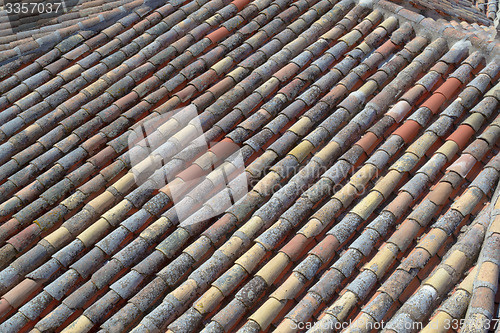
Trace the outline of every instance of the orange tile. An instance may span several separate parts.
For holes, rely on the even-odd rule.
[[[423,106],[421,107],[427,107],[434,114],[436,114],[446,102],[446,97],[440,93],[435,93],[421,105]]]
[[[290,257],[292,261],[296,260],[298,256],[304,249],[307,245],[307,244],[310,240],[303,235],[301,234],[296,234],[280,251],[286,254]]]
[[[420,124],[413,120],[408,120],[402,125],[394,131],[393,135],[399,135],[407,144],[411,143],[413,139],[417,134],[420,130],[421,128]]]
[[[375,134],[371,132],[367,132],[361,139],[356,142],[356,145],[359,145],[366,152],[364,153],[370,154],[373,150],[375,147],[376,143],[378,139]]]
[[[474,129],[471,127],[467,125],[461,125],[445,140],[450,140],[454,141],[458,145],[460,149],[464,149],[466,145],[469,140],[475,133]]]
[[[208,37],[207,38],[211,40],[213,44],[217,43],[224,38],[229,35],[229,31],[224,27],[222,27],[206,36]]]
[[[234,5],[238,8],[238,11],[241,11],[246,5],[250,3],[250,0],[235,0],[231,2]]]
[[[338,248],[339,248],[340,244],[336,237],[332,235],[328,235],[309,252],[319,257],[323,262],[328,262],[328,261],[333,255]]]
[[[451,99],[462,84],[463,83],[459,80],[455,78],[448,78],[436,91],[435,93],[439,93],[445,96],[446,100],[450,100]]]

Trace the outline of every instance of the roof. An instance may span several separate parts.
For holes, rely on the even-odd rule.
[[[137,1],[84,2],[54,21],[39,20],[31,36],[5,28],[0,51],[0,332],[267,332],[324,331],[367,332],[371,330],[444,332],[457,323],[470,333],[480,324],[499,317],[500,233],[500,43],[496,35],[497,1],[482,5],[468,1],[408,2],[333,0]],[[447,7],[430,16],[433,6]]]

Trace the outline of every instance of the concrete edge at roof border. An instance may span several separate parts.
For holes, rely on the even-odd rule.
[[[425,37],[432,41],[439,37],[445,38],[450,49],[455,43],[465,39],[471,42],[470,53],[477,51],[481,51],[485,56],[487,61],[491,61],[500,57],[500,33],[497,29],[497,35],[492,37],[488,40],[478,37],[473,33],[464,29],[460,31],[454,27],[435,20],[430,17],[426,17],[428,23],[434,27],[434,29],[425,26],[420,23],[420,20],[416,21],[410,19],[399,14],[399,11],[406,8],[394,3],[390,3],[386,0],[355,0],[358,4],[372,8],[377,8],[383,14],[384,18],[392,16],[397,18],[400,26],[407,22],[411,24],[416,34]],[[389,10],[390,7],[396,8],[396,11]],[[499,30],[500,24],[497,28]]]

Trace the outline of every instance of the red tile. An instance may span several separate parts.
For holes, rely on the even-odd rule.
[[[461,150],[465,148],[467,143],[471,137],[475,134],[475,130],[471,127],[467,125],[464,124],[459,126],[456,131],[455,131],[445,140],[450,140],[455,142],[459,146]]]
[[[309,240],[308,238],[301,234],[296,234],[280,251],[286,254],[290,257],[292,261],[295,261],[299,255],[304,249],[306,247]]]
[[[297,64],[293,63],[289,63],[274,74],[274,77],[278,79],[279,81],[284,82],[291,78],[293,76],[298,72],[300,68]]]
[[[37,224],[33,223],[26,228],[15,236],[8,240],[8,243],[12,244],[18,252],[25,250],[37,237],[37,236],[41,234],[41,231]]]
[[[432,114],[436,114],[446,102],[446,97],[440,93],[435,93],[421,105],[423,106],[421,107],[426,107],[431,110]]]
[[[234,5],[238,8],[238,11],[241,11],[246,5],[250,3],[250,0],[235,0],[231,2]]]
[[[215,44],[217,43],[224,38],[229,35],[229,31],[224,27],[222,27],[206,36],[209,39]]]
[[[425,87],[421,85],[416,85],[410,89],[405,93],[402,95],[401,99],[406,101],[411,105],[417,105],[426,97],[427,93],[427,91]]]
[[[390,211],[392,213],[397,217],[402,216],[405,211],[411,208],[411,204],[413,200],[413,198],[408,192],[402,191],[397,196],[386,208],[386,210]]]
[[[404,141],[407,144],[411,143],[413,139],[417,134],[421,128],[420,124],[413,120],[408,120],[402,125],[398,128],[396,130],[393,134],[395,135],[399,135]]]
[[[178,178],[182,179],[185,182],[192,180],[194,180],[204,176],[205,172],[200,166],[196,164],[192,164],[186,169],[177,175],[177,179]]]
[[[380,53],[381,54],[386,58],[395,51],[397,47],[391,40],[387,40],[387,41],[378,48],[377,48],[376,52]]]
[[[367,132],[357,143],[356,141],[356,145],[359,145],[364,150],[366,154],[370,154],[373,150],[375,147],[378,140],[378,139],[375,134],[371,132]]]
[[[1,299],[0,300],[0,318],[1,318],[7,314],[12,308],[8,301],[7,301],[3,298]]]
[[[192,85],[187,85],[187,86],[179,91],[175,94],[182,102],[184,102],[192,98],[195,93],[197,92],[196,88]]]
[[[225,158],[229,156],[238,150],[239,146],[230,139],[228,138],[224,138],[224,139],[217,143],[213,146],[209,150],[216,155],[219,161],[221,161]]]
[[[462,84],[461,81],[455,78],[448,78],[436,91],[436,93],[441,93],[448,100],[450,100],[455,94]]]
[[[41,283],[38,283],[30,279],[25,279],[20,283],[18,284],[12,289],[2,297],[7,301],[14,307],[19,307],[28,296],[38,288],[41,286]]]
[[[450,195],[453,190],[453,188],[451,184],[447,182],[439,182],[429,194],[427,198],[435,204],[438,205],[443,205],[448,199]]]
[[[338,248],[339,248],[340,244],[336,237],[332,235],[328,235],[309,252],[319,257],[323,262],[328,262]]]

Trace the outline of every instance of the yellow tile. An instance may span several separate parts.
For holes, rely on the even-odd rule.
[[[136,175],[141,175],[149,173],[151,171],[159,166],[161,160],[156,156],[148,156],[150,157],[144,159],[140,162],[134,165],[132,169],[129,171]]]
[[[356,43],[362,36],[362,35],[359,31],[355,30],[351,30],[351,31],[340,38],[339,37],[339,41],[343,41],[344,42],[350,47]]]
[[[452,276],[443,268],[439,268],[433,272],[432,273],[430,277],[424,282],[424,284],[429,285],[436,289],[439,295],[443,295],[446,291],[447,292],[449,287],[452,282]]]
[[[120,194],[125,194],[134,186],[135,182],[135,178],[133,173],[131,172],[128,173],[122,177],[112,185]]]
[[[225,57],[225,58],[218,62],[210,68],[212,69],[219,75],[226,72],[233,64],[233,59],[230,57]]]
[[[468,293],[472,293],[473,284],[477,274],[478,268],[477,270],[477,266],[475,266],[467,275],[459,285],[457,288],[457,289],[461,289],[467,291]]]
[[[314,155],[326,163],[327,162],[328,162],[334,157],[340,154],[341,152],[340,146],[337,142],[333,141],[331,141],[323,148]]]
[[[263,96],[267,96],[269,95],[279,86],[280,82],[279,80],[274,77],[272,77],[263,84],[255,91],[257,91]]]
[[[499,197],[496,202],[494,206],[495,209],[500,209],[500,197]]]
[[[127,200],[123,200],[110,209],[105,212],[102,216],[105,219],[110,223],[108,224],[115,226],[120,223],[130,210],[133,209],[133,205]]]
[[[231,163],[227,162],[224,162],[219,166],[217,170],[209,173],[206,177],[206,179],[209,179],[214,184],[221,184],[221,182],[224,176],[223,175],[223,170],[227,176],[228,175],[229,175],[236,171],[236,167]],[[218,161],[218,158],[214,159]]]
[[[108,222],[105,219],[101,218],[77,236],[77,238],[87,247],[92,246],[95,242],[97,240],[101,237],[106,234],[108,229],[110,226]]]
[[[312,217],[306,224],[299,232],[305,236],[307,238],[311,238],[317,236],[323,229],[323,225],[319,219]]]
[[[254,215],[241,227],[240,227],[239,231],[246,235],[249,239],[253,239],[255,235],[264,225],[265,224],[263,220],[259,216],[255,215]]]
[[[367,327],[376,327],[374,318],[370,316],[363,312],[361,312],[356,318],[343,332],[344,333],[365,332],[367,331]]]
[[[431,255],[435,255],[439,249],[444,243],[448,236],[442,229],[437,228],[433,228],[423,239],[421,239],[416,248],[422,248],[428,251]]]
[[[61,227],[56,230],[44,238],[47,242],[51,244],[55,249],[58,249],[63,246],[69,242],[73,239],[73,237],[65,227]]]
[[[351,178],[349,182],[351,184],[355,187],[356,187],[358,191],[362,192],[364,188],[371,178],[376,175],[377,171],[377,169],[374,165],[370,164],[365,164],[362,168],[357,171]]]
[[[370,261],[364,265],[363,269],[368,269],[372,271],[376,274],[379,280],[385,273],[388,267],[392,264],[396,257],[398,253],[397,247],[392,244],[385,243]]]
[[[171,137],[171,139],[174,139],[183,144],[187,143],[201,135],[200,130],[198,127],[191,123],[188,124],[188,125],[183,128]]]
[[[464,271],[467,260],[466,256],[462,251],[456,250],[451,253],[443,263],[449,266],[454,269],[457,273],[460,273]]]
[[[311,153],[314,148],[314,147],[309,141],[305,140],[302,141],[302,142],[290,151],[289,155],[291,155],[295,157],[299,162],[300,163]]]
[[[288,264],[290,260],[286,254],[279,252],[263,267],[255,274],[261,277],[265,280],[268,286],[272,285],[277,277],[279,276]]]
[[[101,214],[112,205],[115,199],[115,198],[112,193],[106,191],[101,194],[89,202],[88,201],[88,205],[95,209],[99,214]]]
[[[267,150],[254,160],[250,165],[245,168],[245,171],[250,174],[254,177],[256,178],[260,178],[264,173],[264,171],[267,167],[271,166],[278,157],[278,156],[274,151],[270,150]]]
[[[294,333],[296,332],[298,327],[297,323],[288,318],[284,318],[277,328],[274,331],[274,333]]]
[[[75,320],[60,332],[69,333],[73,333],[88,332],[94,325],[86,316],[82,315]]]
[[[335,316],[339,321],[345,320],[353,308],[356,304],[358,300],[357,296],[351,291],[346,291],[342,296],[335,301],[332,306],[330,306],[326,312],[331,314]]]
[[[438,137],[432,132],[429,131],[424,133],[421,137],[408,147],[407,152],[412,153],[418,157],[418,158],[422,158],[424,155],[428,150],[434,143]]]
[[[449,140],[444,143],[436,152],[436,153],[440,153],[444,155],[447,159],[449,163],[450,162],[458,151],[459,151],[459,148],[457,144],[453,141]]]
[[[301,137],[307,134],[312,125],[312,124],[311,120],[307,117],[301,117],[298,121],[293,124],[288,130],[296,134]]]
[[[351,203],[357,195],[357,191],[355,187],[349,183],[348,183],[335,193],[333,197],[341,202],[344,208],[347,208]]]
[[[174,225],[174,223],[170,221],[167,217],[162,216],[146,228],[140,233],[140,237],[149,242],[157,237],[159,233],[163,234],[166,229]],[[189,237],[189,233],[182,228],[178,228],[175,232],[176,232],[175,236],[182,234],[182,236],[177,237],[183,239]]]
[[[218,288],[212,286],[209,290],[202,295],[194,304],[193,307],[199,312],[203,315],[207,314],[214,310],[216,306],[220,304],[224,298],[224,296]]]
[[[389,168],[392,170],[396,170],[403,173],[406,172],[410,172],[415,166],[419,161],[418,157],[411,153],[406,152]]]
[[[274,298],[269,298],[258,310],[249,317],[249,319],[254,321],[259,324],[259,325],[262,330],[266,330],[266,329],[272,321],[280,312],[284,305],[280,302]]]
[[[238,259],[237,259],[235,263],[243,267],[248,273],[252,273],[252,272],[259,263],[266,253],[265,249],[259,244],[255,244],[254,246]]]
[[[393,16],[391,16],[384,21],[379,25],[388,31],[392,31],[392,29],[396,27],[398,23],[398,20]]]
[[[497,215],[493,221],[490,227],[489,228],[489,232],[496,233],[500,234],[500,215]],[[497,204],[500,203],[500,199],[499,201],[498,199]],[[497,209],[499,208],[494,208]]]
[[[210,170],[213,168],[214,162],[218,160],[217,156],[213,153],[213,152],[209,151],[204,154],[195,160],[193,164],[199,165],[202,170]]]
[[[238,237],[231,237],[228,241],[223,244],[219,250],[230,258],[233,258],[238,251],[239,253],[239,251],[243,244],[243,241]]]
[[[187,302],[195,294],[198,287],[195,281],[191,279],[187,279],[184,283],[171,292],[171,295],[181,302]]]
[[[363,42],[359,44],[356,48],[360,49],[365,54],[369,54],[371,50],[371,48],[364,40]]]
[[[376,10],[371,11],[369,15],[366,16],[364,20],[369,20],[371,22],[376,22],[382,18],[382,15],[379,10],[375,9]],[[367,52],[364,53],[367,54]]]
[[[176,133],[180,126],[179,122],[175,119],[172,118],[168,120],[163,124],[157,128],[157,131],[161,133],[163,137],[168,138],[172,135]]]
[[[443,311],[439,311],[432,319],[424,328],[421,332],[422,333],[444,333],[449,331],[449,329],[445,327],[448,326],[451,322],[452,324],[453,317],[452,317],[447,313]]]
[[[369,80],[358,89],[358,91],[364,94],[364,96],[369,96],[373,94],[376,90],[378,87],[377,83],[373,80]]]
[[[70,67],[60,72],[58,75],[59,76],[65,80],[67,82],[71,81],[71,79],[76,78],[74,77],[79,76],[79,74],[83,72],[83,68],[78,64],[75,64]]]
[[[103,79],[101,78],[96,81],[85,88],[84,87],[83,91],[86,91],[89,95],[94,96],[98,94],[104,92],[102,91],[108,87],[108,83]]]
[[[179,191],[186,187],[185,183],[182,179],[178,178],[175,178],[175,179],[167,184],[167,185],[160,189],[160,191],[167,195],[171,200],[173,197],[171,193],[172,188],[176,190],[173,192],[179,195],[183,194],[183,192]],[[176,191],[178,191],[178,192],[174,192]]]
[[[377,181],[377,182],[373,189],[379,192],[380,193],[387,199],[396,187],[402,177],[402,174],[395,170],[391,170],[383,177]]]
[[[204,236],[200,236],[196,241],[192,243],[183,250],[183,252],[187,254],[197,261],[199,260],[206,255],[206,254],[210,249],[212,245],[208,237]]]
[[[356,214],[362,218],[366,220],[373,212],[384,199],[380,193],[376,191],[372,191],[362,199],[351,211],[351,212]]]
[[[300,290],[303,286],[303,284],[299,278],[295,274],[291,274],[282,285],[281,285],[272,293],[270,297],[273,297],[280,301],[285,301],[293,298],[298,294]]]
[[[483,123],[485,119],[480,113],[474,112],[476,113],[472,113],[463,123],[464,124],[466,124],[472,127],[475,131],[479,131],[479,130]]]
[[[243,76],[247,71],[248,70],[242,67],[238,66],[228,74],[226,75],[234,78],[235,78]]]
[[[466,192],[461,195],[451,206],[451,208],[456,210],[460,212],[464,216],[470,214],[475,207],[483,196],[482,192],[476,187],[467,188]]]
[[[487,282],[493,285],[497,285],[498,281],[499,269],[497,265],[489,261],[486,261],[481,264],[477,278],[478,281],[482,281]]]
[[[257,192],[263,196],[267,196],[272,194],[276,185],[280,183],[281,178],[278,173],[272,171],[267,174],[254,186],[253,190]]]

